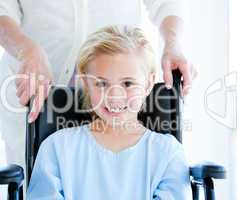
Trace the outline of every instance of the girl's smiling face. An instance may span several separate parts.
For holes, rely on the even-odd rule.
[[[147,72],[143,62],[141,58],[137,55],[131,53],[129,54],[124,54],[108,55],[102,54],[95,57],[92,61],[88,63],[86,75],[90,75],[84,79],[84,83],[89,95],[90,99],[90,103],[95,112],[100,118],[108,123],[113,123],[115,118],[120,122],[126,122],[137,121],[137,114],[139,111],[145,98],[150,92],[153,86],[155,78],[155,75]]]

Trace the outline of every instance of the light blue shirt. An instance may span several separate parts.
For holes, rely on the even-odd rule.
[[[190,190],[189,169],[184,157],[183,149],[181,145],[173,136],[160,134],[153,131],[147,130],[146,132],[135,145],[115,153],[99,144],[89,130],[87,124],[79,127],[68,128],[62,129],[50,136],[41,144],[37,157],[31,179],[27,194],[27,200],[100,200],[181,200],[190,199]]]

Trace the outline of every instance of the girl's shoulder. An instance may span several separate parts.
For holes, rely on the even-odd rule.
[[[172,135],[168,133],[166,134],[161,133],[154,131],[150,130],[148,131],[149,135],[149,139],[148,140],[152,149],[155,151],[153,152],[162,152],[171,153],[171,154],[177,151],[183,151],[183,147],[179,141]]]
[[[82,134],[83,136],[85,131],[84,126],[86,125],[81,125],[83,126],[79,126],[67,128],[63,128],[61,129],[56,131],[47,137],[42,143],[44,145],[52,145],[59,146],[72,144],[76,142],[80,141],[80,137],[82,137]]]
[[[150,138],[153,142],[161,144],[164,143],[176,144],[176,145],[180,144],[176,138],[174,136],[169,133],[162,133],[150,130],[148,130],[148,134],[150,134]]]

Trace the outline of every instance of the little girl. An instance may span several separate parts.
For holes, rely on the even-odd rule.
[[[85,92],[84,107],[93,109],[94,120],[89,124],[71,128],[62,129],[50,136],[42,143],[38,153],[27,194],[27,200],[41,199],[46,200],[147,200],[178,200],[191,199],[188,195],[190,190],[189,170],[185,160],[182,147],[173,136],[160,134],[145,128],[137,119],[137,115],[146,97],[150,92],[154,84],[156,67],[154,53],[148,41],[140,29],[126,26],[109,26],[91,34],[82,47],[79,55],[78,68]]]

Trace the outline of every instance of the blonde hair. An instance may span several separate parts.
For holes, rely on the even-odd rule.
[[[117,26],[109,26],[102,28],[90,35],[82,46],[79,53],[77,65],[77,68],[80,73],[86,73],[86,68],[88,63],[92,61],[95,57],[102,54],[111,55],[119,54],[138,53],[144,58],[146,66],[149,72],[155,72],[156,70],[155,54],[151,46],[142,29],[135,27],[123,25]]]
[[[107,55],[126,54],[139,54],[139,56],[143,58],[145,65],[145,69],[149,73],[155,73],[157,68],[156,63],[155,55],[151,45],[142,29],[135,27],[124,25],[112,25],[114,26],[109,26],[102,28],[95,32],[90,35],[89,36],[80,49],[79,54],[77,61],[77,69],[80,74],[85,74],[87,69],[87,65],[97,56],[103,54]],[[83,101],[88,101],[88,97]]]

